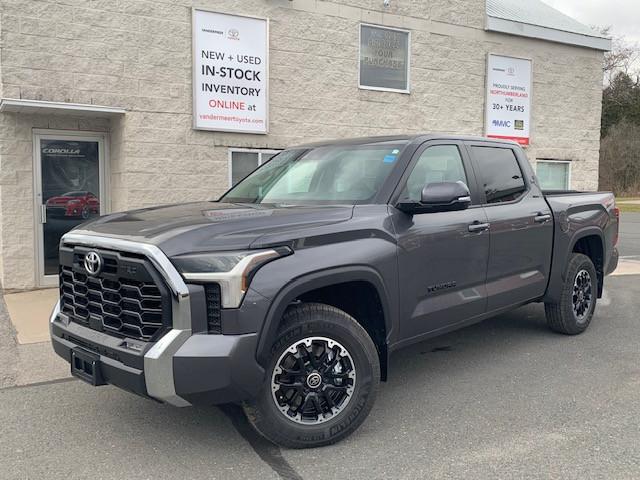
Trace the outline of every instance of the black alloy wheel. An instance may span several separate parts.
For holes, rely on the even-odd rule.
[[[284,351],[276,363],[272,377],[273,398],[279,410],[290,420],[304,424],[316,424],[325,422],[341,412],[348,404],[352,397],[356,380],[356,372],[352,357],[344,346],[334,340],[323,337],[308,337],[297,341]]]
[[[277,445],[292,448],[311,448],[332,444],[351,434],[362,424],[374,404],[380,380],[380,358],[375,344],[363,326],[346,312],[330,305],[309,302],[292,305],[285,312],[271,347],[271,358],[265,367],[266,373],[260,392],[243,404],[248,419],[258,432]]]
[[[579,271],[574,280],[572,302],[573,306],[573,310],[576,320],[580,323],[584,322],[590,310],[593,294],[592,280],[588,271],[583,269]]]

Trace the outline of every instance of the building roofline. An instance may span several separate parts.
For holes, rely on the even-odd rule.
[[[595,50],[610,51],[612,47],[612,41],[610,38],[586,35],[522,22],[487,15],[485,30],[495,32],[532,38],[593,49]]]

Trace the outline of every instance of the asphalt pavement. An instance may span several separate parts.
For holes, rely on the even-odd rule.
[[[636,257],[640,258],[640,213],[623,213],[621,214],[620,235],[619,250],[621,256],[632,257]]]
[[[2,479],[87,479],[255,479],[284,478],[288,479],[493,478],[568,478],[640,478],[640,324],[636,315],[640,293],[640,283],[633,277],[607,278],[606,295],[588,332],[578,337],[566,337],[547,330],[541,305],[531,305],[463,330],[407,348],[392,357],[390,381],[382,385],[376,406],[367,421],[355,434],[338,445],[307,451],[281,450],[253,434],[236,407],[174,409],[110,387],[94,388],[76,380],[0,389],[0,462]]]

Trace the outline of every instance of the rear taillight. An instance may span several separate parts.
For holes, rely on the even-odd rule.
[[[618,242],[619,236],[620,215],[620,210],[619,208],[614,206],[613,211],[614,216],[616,219],[616,229],[614,239],[614,246],[616,246]]]

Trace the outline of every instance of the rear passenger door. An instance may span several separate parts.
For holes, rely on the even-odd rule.
[[[466,144],[472,158],[490,231],[490,248],[487,278],[488,313],[541,297],[545,293],[551,260],[553,233],[552,213],[539,188],[535,185],[532,172],[522,151],[505,144],[478,143],[471,142]]]

